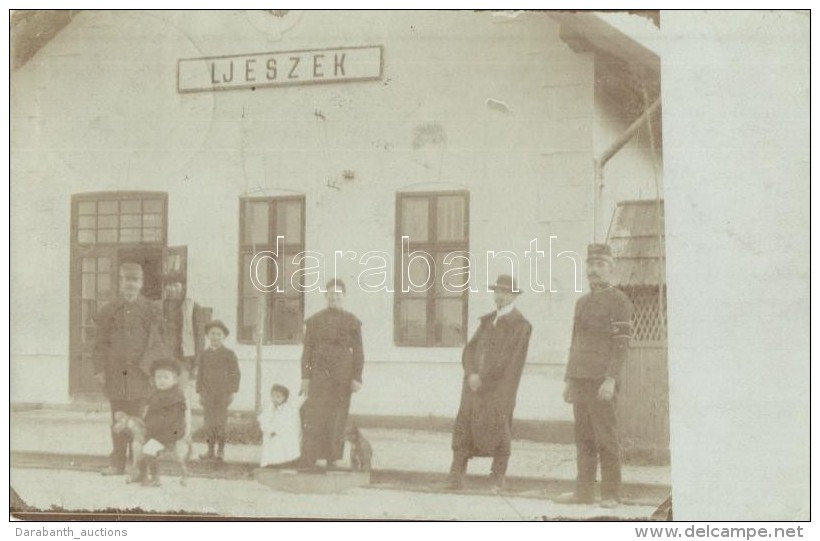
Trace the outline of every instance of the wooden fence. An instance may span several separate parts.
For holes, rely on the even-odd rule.
[[[668,464],[670,452],[668,362],[666,333],[666,318],[658,301],[658,288],[652,287],[624,288],[633,302],[635,313],[633,320],[634,333],[629,356],[622,369],[618,405],[618,421],[624,457],[627,461]]]

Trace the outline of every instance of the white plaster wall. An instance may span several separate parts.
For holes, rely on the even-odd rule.
[[[12,329],[13,373],[20,374],[13,397],[37,396],[27,383],[45,368],[24,364],[21,355],[49,355],[49,369],[67,373],[70,195],[106,190],[157,190],[169,193],[168,244],[188,246],[190,295],[236,329],[238,209],[241,195],[305,194],[307,209],[306,248],[323,253],[330,266],[335,250],[394,252],[395,192],[422,189],[468,189],[471,201],[470,250],[479,256],[475,285],[486,286],[484,255],[488,250],[512,250],[522,259],[521,284],[530,282],[524,252],[536,236],[541,250],[549,252],[549,236],[556,236],[553,251],[583,252],[592,232],[593,68],[591,55],[574,53],[558,39],[558,27],[545,15],[530,13],[512,20],[487,13],[447,12],[307,12],[267,26],[266,18],[241,12],[83,12],[12,77]],[[458,392],[461,348],[398,348],[393,345],[392,295],[366,293],[351,287],[346,306],[364,321],[367,386],[353,406],[358,413],[453,414]],[[176,62],[180,58],[360,45],[384,45],[384,73],[381,81],[180,94],[176,90]],[[519,411],[532,419],[550,415],[569,341],[573,305],[577,297],[572,261],[553,258],[553,293],[524,293],[518,305],[534,326],[529,364],[556,364],[556,369],[533,368],[522,384]],[[265,385],[280,364],[289,367],[288,380],[295,384],[300,345],[264,347]],[[233,333],[227,342],[243,360],[243,385],[236,407],[253,406],[253,346],[235,344]],[[440,125],[447,137],[443,146],[413,149],[414,128],[430,122]],[[478,316],[493,309],[491,295],[483,291],[470,298],[470,333]],[[363,267],[349,263],[339,267],[339,275],[352,283]],[[321,294],[308,293],[306,316],[323,307]],[[507,113],[486,106],[488,97],[508,104]],[[436,398],[429,401],[409,390],[430,388]],[[539,273],[545,283],[549,264],[543,260]],[[355,171],[354,180],[342,180],[342,170]],[[339,183],[340,191],[325,187],[328,180]],[[490,281],[502,268],[491,267]]]

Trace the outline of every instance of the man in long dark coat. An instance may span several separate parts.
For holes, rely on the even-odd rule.
[[[511,426],[517,391],[526,359],[531,331],[531,325],[513,305],[519,292],[511,276],[499,275],[495,285],[489,286],[494,291],[497,310],[481,317],[479,327],[464,349],[462,359],[464,373],[460,406],[455,423],[452,440],[453,460],[447,485],[448,489],[462,489],[468,461],[473,456],[492,456],[491,477],[496,488],[503,489],[511,446]]]
[[[341,309],[346,289],[343,281],[335,279],[328,283],[326,296],[327,308],[306,319],[302,359],[302,394],[308,395],[302,410],[303,432],[301,466],[307,468],[315,466],[317,460],[325,460],[328,468],[332,468],[335,462],[342,457],[344,444],[343,435],[350,404],[351,394],[361,388],[364,357],[362,344],[361,323],[354,315]]]
[[[165,356],[160,333],[161,311],[157,305],[140,294],[143,284],[143,271],[140,265],[133,263],[123,263],[119,270],[119,297],[103,307],[96,318],[97,334],[93,356],[95,375],[110,403],[113,428],[115,412],[120,411],[136,416],[142,416],[146,400],[153,390],[149,380],[153,361]],[[128,442],[128,436],[111,431],[113,449],[110,458],[110,466],[101,472],[106,475],[122,474],[126,465]]]

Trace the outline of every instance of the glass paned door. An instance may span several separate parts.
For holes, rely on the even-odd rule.
[[[129,192],[77,193],[72,196],[71,231],[69,341],[69,392],[72,396],[100,394],[101,390],[94,378],[93,353],[97,327],[96,320],[102,306],[116,297],[118,289],[118,268],[122,262],[134,262],[143,266],[144,272],[143,294],[150,299],[159,301],[162,293],[162,253],[167,237],[167,194],[162,192]]]
[[[96,250],[94,254],[81,256],[77,265],[78,279],[74,279],[72,303],[72,332],[73,336],[71,380],[71,393],[94,393],[100,390],[94,380],[93,352],[96,336],[96,317],[102,307],[116,296],[117,281],[116,268],[116,255],[113,248]]]

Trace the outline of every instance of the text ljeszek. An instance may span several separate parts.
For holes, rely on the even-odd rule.
[[[574,292],[581,292],[580,286],[581,256],[575,251],[561,251],[553,256],[552,241],[558,236],[549,236],[549,255],[538,248],[538,239],[533,237],[523,255],[529,269],[529,290],[537,293],[558,292],[553,286],[553,260],[569,260],[573,265]],[[392,256],[385,251],[371,251],[363,252],[336,250],[333,259],[333,277],[337,276],[338,262],[346,260],[353,261],[363,268],[355,280],[362,291],[375,293],[380,292],[393,293]],[[284,236],[277,236],[275,249],[255,252],[248,269],[251,282],[256,289],[262,292],[284,292],[283,281],[279,279],[279,262],[284,256]],[[409,272],[401,271],[401,293],[420,293],[428,291],[436,282],[436,263],[432,254],[419,250],[410,251],[410,238],[404,235],[401,239],[400,269],[409,269],[410,265],[420,265],[422,270],[421,276],[427,276],[423,282],[414,281]],[[479,292],[479,288],[471,282],[476,259],[473,253],[466,251],[451,251],[443,257],[442,264],[448,267],[440,276],[441,288],[450,293]],[[293,255],[291,263],[297,267],[290,278],[290,286],[298,292],[324,292],[325,258],[321,252],[304,251]],[[499,259],[509,265],[510,273],[518,284],[518,271],[521,264],[517,253],[510,251],[487,251],[486,256],[486,284],[492,284],[489,274],[490,264]],[[547,267],[547,284],[542,282],[539,272],[543,272],[543,267]],[[272,271],[268,275],[268,262]]]

